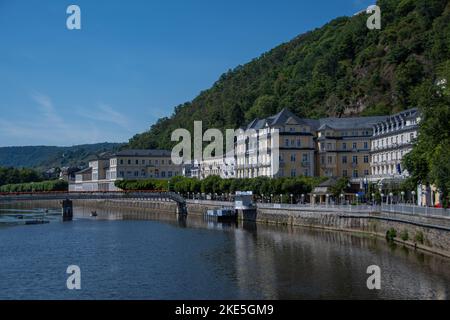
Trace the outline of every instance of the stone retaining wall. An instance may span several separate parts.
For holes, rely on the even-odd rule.
[[[402,242],[409,245],[446,256],[450,258],[450,228],[443,226],[448,221],[440,221],[440,218],[422,217],[416,221],[411,220],[409,221],[400,215],[396,216],[392,214],[351,214],[331,212],[324,212],[301,210],[259,208],[253,220],[260,223],[266,223],[308,227],[355,232],[362,232],[379,236],[385,236],[387,231],[394,228],[398,234],[394,241]],[[402,240],[400,234],[403,232],[408,234],[408,240]]]

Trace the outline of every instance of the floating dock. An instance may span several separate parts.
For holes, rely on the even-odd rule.
[[[213,221],[224,222],[235,221],[237,216],[236,217],[236,212],[234,208],[221,208],[223,209],[207,210],[207,211],[205,215],[205,219],[208,220]]]

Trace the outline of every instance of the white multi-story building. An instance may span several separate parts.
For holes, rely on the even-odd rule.
[[[166,150],[124,150],[112,155],[104,155],[99,157],[95,160],[89,162],[89,167],[84,170],[77,173],[75,182],[69,185],[69,191],[113,191],[118,189],[115,186],[115,181],[121,180],[165,179],[169,179],[182,174],[182,166],[173,164],[171,158],[171,152]]]
[[[402,166],[402,160],[405,154],[411,151],[415,140],[418,134],[418,125],[420,121],[420,116],[418,110],[414,108],[387,117],[373,126],[374,130],[371,142],[371,174],[369,178],[372,181],[384,179],[394,179],[403,178],[409,174]]]
[[[209,176],[219,176],[225,179],[231,178],[235,178],[236,176],[235,163],[235,159],[232,157],[217,157],[215,158],[204,159],[202,162],[201,161],[199,178],[202,179],[206,178]]]

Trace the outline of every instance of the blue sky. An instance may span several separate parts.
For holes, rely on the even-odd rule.
[[[210,87],[220,75],[230,69],[247,62],[279,44],[287,41],[302,33],[322,25],[335,17],[353,14],[375,2],[364,0],[271,0],[131,0],[127,1],[109,0],[0,0],[0,146],[25,145],[69,145],[100,142],[124,142],[137,133],[147,130],[158,118],[171,115],[175,106],[192,99],[201,91]],[[66,26],[66,9],[71,3],[81,7],[82,30],[68,30]]]

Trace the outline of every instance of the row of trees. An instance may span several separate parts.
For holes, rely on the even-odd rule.
[[[178,192],[185,195],[194,193],[219,194],[217,195],[233,193],[237,191],[253,191],[254,194],[263,195],[268,195],[272,194],[277,195],[284,194],[288,195],[292,194],[297,195],[306,194],[312,191],[315,186],[324,181],[324,178],[311,177],[275,178],[261,177],[245,179],[223,179],[218,176],[211,176],[201,180],[178,176],[168,180],[127,180],[117,181],[115,185],[119,188],[125,190],[168,190]]]
[[[442,78],[446,82],[438,86],[430,83],[421,89],[426,93],[426,98],[422,99],[420,105],[420,109],[422,117],[419,132],[418,139],[412,151],[405,156],[404,164],[411,175],[409,181],[411,185],[424,184],[432,184],[439,188],[443,195],[443,206],[449,207],[450,183],[450,94],[447,79],[450,80],[450,62],[447,71]]]
[[[24,168],[20,169],[14,168],[8,168],[0,167],[0,186],[8,184],[26,183],[31,182],[39,182],[44,180],[42,174],[32,169]]]
[[[27,183],[11,184],[7,184],[0,187],[0,192],[37,192],[60,191],[68,191],[68,182],[61,180],[50,180],[52,181],[31,182]]]

